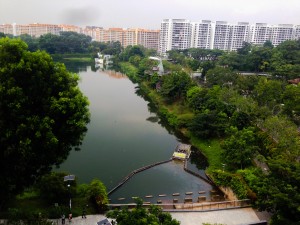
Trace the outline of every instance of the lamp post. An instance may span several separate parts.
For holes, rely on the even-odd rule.
[[[68,187],[69,197],[69,203],[70,213],[71,211],[72,206],[71,201],[71,193],[70,188],[71,184],[70,186],[70,181],[74,181],[75,179],[75,175],[66,175],[68,176],[64,176],[64,182],[68,182],[67,187]]]
[[[223,164],[222,162],[223,173],[226,165],[227,164]]]
[[[71,195],[70,188],[70,184],[66,185],[68,186],[69,198],[69,203],[70,213],[71,211],[72,206],[70,205],[72,205],[71,202]]]

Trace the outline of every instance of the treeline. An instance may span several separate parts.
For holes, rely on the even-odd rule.
[[[0,32],[0,38],[3,37],[8,36],[11,38],[19,38],[25,42],[28,46],[28,50],[32,52],[39,50],[44,50],[50,54],[72,54],[76,53],[81,54],[85,53],[96,54],[97,52],[101,52],[104,54],[110,54],[112,55],[121,53],[122,47],[120,42],[105,43],[101,43],[96,41],[92,41],[92,37],[74,32],[60,32],[60,35],[48,34],[43,35],[38,38],[32,37],[27,34],[21,35],[17,37],[13,37],[10,35],[6,35]]]
[[[299,158],[300,143],[298,127],[300,123],[300,85],[288,84],[287,79],[296,78],[299,65],[300,41],[286,41],[274,49],[268,41],[264,46],[258,47],[245,43],[244,47],[236,52],[224,52],[217,50],[190,49],[183,51],[170,51],[169,56],[172,62],[164,61],[165,69],[170,72],[166,75],[160,76],[151,69],[158,63],[149,59],[145,51],[139,46],[132,47],[130,46],[121,53],[118,59],[123,70],[128,73],[133,80],[137,81],[159,107],[159,113],[175,128],[182,131],[188,137],[208,140],[219,139],[222,148],[218,156],[226,164],[224,172],[221,168],[208,171],[218,185],[231,187],[240,198],[251,198],[259,209],[271,211],[274,215],[272,219],[272,224],[298,224],[300,220],[299,214],[300,196],[300,173]],[[236,70],[261,71],[266,71],[272,76],[248,76],[242,75]],[[201,71],[205,75],[202,80],[194,80],[188,73],[193,70]]]
[[[285,41],[275,48],[269,40],[262,46],[253,45],[245,42],[242,47],[236,51],[227,52],[216,49],[214,50],[201,49],[195,48],[183,50],[173,50],[168,52],[170,58],[184,66],[189,67],[193,70],[201,69],[205,76],[209,69],[213,68],[217,65],[230,68],[230,69],[240,71],[265,72],[269,73],[275,76],[287,79],[292,79],[300,76],[300,57],[299,53],[300,47],[300,41],[290,40],[292,41]]]

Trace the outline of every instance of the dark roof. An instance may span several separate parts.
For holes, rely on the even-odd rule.
[[[112,225],[109,221],[108,219],[105,219],[96,223],[99,225]]]
[[[295,78],[297,79],[289,80],[287,81],[292,84],[296,84],[300,83],[300,78]]]

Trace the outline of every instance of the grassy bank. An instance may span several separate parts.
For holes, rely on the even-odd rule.
[[[44,217],[49,218],[60,218],[62,214],[68,215],[70,210],[69,207],[69,198],[62,204],[57,204],[56,206],[54,201],[52,204],[41,199],[40,194],[33,190],[26,190],[22,195],[18,195],[15,199],[10,201],[7,207],[8,211],[2,211],[0,214],[0,218],[9,218],[12,216],[11,213],[13,211],[18,214],[24,215],[22,216],[41,213]],[[85,206],[87,214],[94,214],[98,213],[88,202],[86,198],[78,195],[78,196],[72,198],[72,213],[74,217],[82,215],[82,210]]]
[[[51,55],[54,60],[57,61],[62,61],[79,62],[93,62],[94,60],[91,54],[87,54],[87,53],[80,54],[76,53],[77,54],[53,54]]]
[[[171,104],[166,103],[158,92],[149,87],[148,83],[144,81],[140,83],[140,87],[143,91],[149,98],[158,108],[158,113],[166,119],[171,126],[182,134],[189,139],[190,143],[202,152],[205,157],[207,158],[209,165],[207,169],[207,173],[211,173],[212,170],[218,169],[222,169],[222,161],[221,156],[222,150],[220,146],[220,140],[216,139],[208,139],[206,140],[200,139],[194,136],[185,128],[181,127],[181,125],[185,125],[189,123],[194,117],[194,113],[186,106],[181,102],[175,102]]]

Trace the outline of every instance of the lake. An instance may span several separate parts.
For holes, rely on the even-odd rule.
[[[177,144],[182,141],[177,138],[172,132],[168,131],[153,111],[150,105],[139,93],[138,85],[133,83],[123,74],[113,71],[96,71],[89,66],[84,66],[77,69],[81,80],[79,84],[80,89],[88,98],[90,103],[91,121],[88,127],[88,131],[85,137],[80,151],[72,151],[67,159],[59,168],[60,171],[65,171],[76,176],[79,183],[89,183],[92,179],[97,178],[101,180],[109,190],[116,186],[122,179],[133,171],[141,167],[164,160],[170,159]],[[170,196],[174,193],[181,193],[182,199],[185,192],[189,192],[198,193],[198,191],[206,191],[206,195],[209,200],[210,196],[210,191],[213,187],[200,179],[184,171],[182,162],[173,161],[149,169],[136,175],[109,196],[113,203],[119,202],[118,198],[125,198],[122,203],[128,202],[132,202],[132,197],[138,196],[143,198],[147,195],[157,196],[162,193]],[[201,163],[197,165],[189,163],[189,167],[194,171],[204,174],[203,170],[207,165],[203,158]],[[192,198],[197,198],[197,195],[193,195]],[[201,158],[199,154],[195,157]]]

